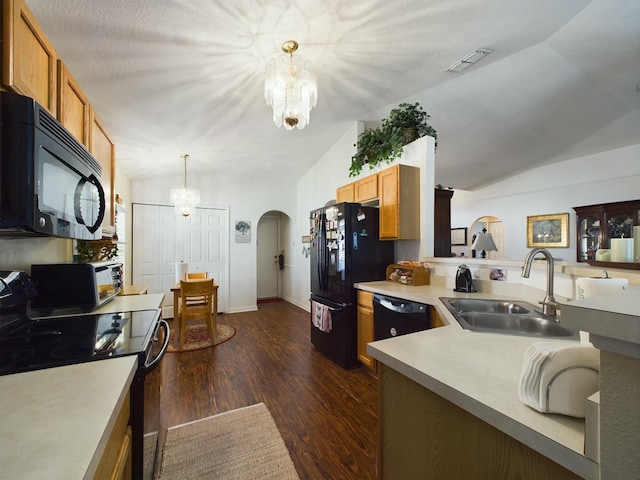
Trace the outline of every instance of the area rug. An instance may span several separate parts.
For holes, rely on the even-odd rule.
[[[214,479],[219,480],[245,480],[249,479],[272,480],[300,480],[286,446],[267,408],[263,402],[174,427],[168,429],[161,455],[158,480]]]
[[[193,325],[187,325],[185,342],[182,351],[178,347],[178,342],[176,336],[176,328],[171,328],[171,332],[169,344],[167,352],[172,353],[177,353],[198,350],[208,348],[214,346],[208,334],[206,325],[202,324],[197,324]],[[236,332],[232,326],[217,323],[216,328],[216,340],[215,345],[218,345],[232,338]]]
[[[154,472],[156,448],[158,437],[158,432],[153,432],[144,435],[143,442],[143,480],[152,480]]]

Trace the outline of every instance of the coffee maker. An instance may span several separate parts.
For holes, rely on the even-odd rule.
[[[459,292],[472,293],[476,291],[473,285],[471,272],[467,265],[463,264],[458,266],[458,270],[456,276],[456,286],[453,291]]]

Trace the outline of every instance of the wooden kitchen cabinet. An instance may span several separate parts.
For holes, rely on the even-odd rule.
[[[351,183],[338,188],[336,192],[336,199],[337,203],[348,202],[354,202],[355,196],[355,183]]]
[[[379,236],[381,240],[399,240],[420,239],[420,189],[419,168],[405,165],[399,164],[378,173],[379,212],[380,218]]]
[[[106,205],[103,225],[111,226],[115,226],[115,193],[114,189],[115,173],[115,146],[104,126],[95,112],[93,108],[90,108],[90,151],[102,168],[102,174],[101,181],[105,194],[105,201]]]
[[[7,89],[33,98],[55,116],[57,107],[56,98],[57,90],[56,86],[57,54],[52,45],[46,37],[30,11],[23,0],[2,0],[2,83]]]
[[[640,226],[640,200],[617,202],[586,206],[574,207],[576,213],[577,241],[577,262],[586,262],[592,265],[607,267],[632,268],[640,268],[640,264],[632,262],[626,263],[603,261],[596,261],[596,254],[599,249],[609,249],[613,238],[633,238],[633,226]]]
[[[377,471],[379,480],[410,479],[476,479],[517,478],[531,480],[559,479],[572,480],[580,477],[512,437],[485,422],[384,364],[379,364],[378,376],[379,398],[379,413],[378,466]]]
[[[129,480],[132,478],[132,454],[131,450],[132,438],[132,432],[129,424],[130,412],[130,396],[128,394],[118,415],[112,431],[93,479]]]
[[[357,297],[357,355],[358,359],[365,367],[374,372],[376,371],[376,360],[367,354],[367,343],[374,341],[374,322],[373,299],[373,294],[369,292],[358,290]]]
[[[357,203],[363,203],[372,201],[378,198],[378,174],[373,174],[354,182],[354,201]]]
[[[90,132],[89,128],[90,122],[90,109],[89,100],[73,77],[70,71],[62,61],[58,59],[58,96],[57,118],[63,126],[73,134],[75,138],[89,149]]]
[[[451,257],[451,209],[450,205],[453,194],[453,190],[436,188],[434,194],[434,257]]]

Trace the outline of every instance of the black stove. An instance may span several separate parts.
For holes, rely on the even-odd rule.
[[[32,319],[25,317],[16,320],[0,330],[0,375],[15,373],[127,355],[137,355],[146,352],[159,319],[160,310],[133,311],[104,314],[88,314],[54,318]]]
[[[25,272],[13,271],[0,271],[0,376],[79,363],[131,355],[137,355],[137,367],[130,389],[130,423],[132,431],[132,477],[137,480],[143,476],[143,442],[144,424],[145,376],[158,366],[168,347],[170,332],[167,322],[160,318],[161,309],[98,314],[92,313],[81,313],[70,315],[35,318],[29,314],[28,303],[38,295],[37,286]]]

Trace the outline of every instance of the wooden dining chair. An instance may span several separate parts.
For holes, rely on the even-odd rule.
[[[198,279],[207,279],[208,277],[208,273],[206,272],[190,272],[192,273],[187,273],[186,276],[187,280]]]
[[[214,344],[216,339],[216,319],[213,313],[214,284],[213,279],[202,279],[200,280],[181,281],[180,286],[181,304],[180,317],[179,350],[183,349],[186,332],[187,323],[192,320],[205,320],[209,336]]]

